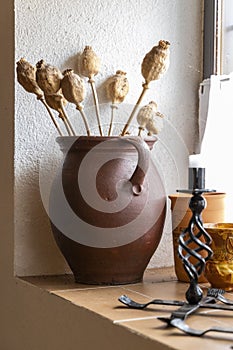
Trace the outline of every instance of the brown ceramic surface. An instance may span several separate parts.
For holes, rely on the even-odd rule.
[[[67,152],[66,146],[67,137],[60,137],[58,141],[62,150],[66,155],[62,170],[62,184],[66,199],[75,214],[84,222],[96,227],[96,231],[103,229],[111,231],[125,226],[124,237],[131,237],[128,244],[117,244],[113,242],[113,247],[84,244],[78,240],[72,239],[57,227],[55,222],[51,222],[53,233],[59,248],[67,261],[75,277],[76,282],[91,284],[117,284],[134,283],[142,280],[144,272],[161,239],[165,217],[166,207],[166,199],[161,180],[157,171],[149,161],[148,170],[145,161],[149,149],[144,147],[140,138],[139,146],[126,141],[108,149],[96,148],[104,141],[108,141],[109,137],[78,137]],[[124,179],[131,182],[133,195],[127,206],[121,210],[114,212],[106,212],[90,206],[84,198],[85,192],[89,186],[89,180],[85,181],[87,188],[80,189],[77,179],[83,160],[90,151],[94,152],[94,160],[87,167],[86,171],[87,179],[95,172],[96,162],[107,153],[111,154],[111,159],[103,164],[96,173],[96,188],[99,195],[105,202],[113,202],[117,197],[116,185],[118,181]],[[55,181],[50,201],[50,207],[57,206],[56,195],[56,181]],[[131,225],[143,212],[146,206],[146,211],[138,222],[137,228]],[[151,149],[156,139],[150,138],[147,143]],[[134,239],[135,231],[140,231],[140,235]],[[81,234],[86,235],[85,230]],[[150,222],[154,223],[148,226]],[[77,226],[77,235],[79,230]]]
[[[205,271],[205,275],[207,279],[210,283],[212,287],[223,289],[229,291],[233,290],[233,223],[211,223],[203,225],[206,230],[212,238],[212,242],[211,247],[213,251],[213,255],[211,259],[207,261]]]

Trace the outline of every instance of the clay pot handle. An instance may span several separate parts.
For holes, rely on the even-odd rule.
[[[124,137],[124,139],[135,147],[138,153],[138,160],[136,168],[134,172],[129,180],[131,182],[132,186],[132,190],[134,195],[139,195],[142,193],[143,189],[143,182],[149,167],[150,154],[150,150],[148,146],[145,142],[141,137]]]

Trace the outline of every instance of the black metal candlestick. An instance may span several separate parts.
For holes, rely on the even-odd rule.
[[[188,184],[189,184],[188,188],[191,189],[204,189],[205,187],[205,168],[197,168],[189,167],[188,172]]]
[[[177,192],[187,193],[191,193],[192,195],[189,203],[189,207],[192,212],[192,216],[190,220],[187,228],[182,231],[179,237],[179,241],[178,252],[179,256],[182,261],[185,270],[189,278],[190,282],[189,288],[186,293],[186,298],[189,304],[196,304],[200,302],[204,294],[198,284],[198,279],[204,270],[205,269],[206,261],[210,259],[213,253],[210,247],[211,242],[211,238],[205,230],[203,226],[202,218],[201,214],[204,209],[206,205],[206,201],[202,194],[208,192],[215,192],[215,190],[203,189],[194,189],[192,190],[177,190]],[[191,243],[195,243],[195,248],[190,248]],[[195,263],[190,262],[191,256]]]
[[[204,229],[201,215],[206,205],[206,201],[202,194],[204,193],[215,192],[215,190],[194,187],[198,184],[204,184],[203,170],[198,174],[201,175],[201,179],[196,176],[192,177],[193,183],[189,183],[189,189],[177,190],[177,192],[188,193],[192,194],[189,204],[192,214],[191,218],[187,227],[180,233],[179,240],[178,253],[190,281],[190,283],[185,295],[187,302],[181,302],[174,300],[167,300],[155,299],[144,304],[140,304],[134,301],[124,294],[118,300],[129,307],[139,309],[143,309],[151,304],[166,305],[178,305],[181,307],[171,313],[170,317],[158,317],[158,319],[170,326],[177,328],[187,334],[194,336],[201,336],[208,332],[215,331],[213,332],[233,333],[233,328],[211,327],[205,330],[199,330],[191,328],[185,323],[186,317],[194,313],[200,308],[207,308],[233,311],[233,301],[227,299],[222,295],[225,291],[213,288],[209,288],[205,297],[203,297],[203,292],[198,283],[198,279],[204,270],[206,263],[211,257],[213,253],[210,245],[212,240],[208,233]],[[218,301],[226,305],[217,304]],[[198,172],[193,173],[197,174]]]
[[[188,193],[193,194],[188,205],[192,212],[192,215],[187,228],[182,231],[179,237],[178,253],[181,260],[182,260],[183,266],[190,280],[190,285],[186,293],[186,299],[189,304],[196,304],[201,301],[203,294],[202,290],[198,285],[198,279],[204,270],[205,269],[206,261],[210,259],[213,253],[210,246],[212,240],[208,233],[205,230],[203,226],[202,215],[201,215],[206,205],[206,201],[202,194],[208,192],[216,192],[213,190],[205,189],[205,168],[199,167],[189,167],[188,178],[188,190],[185,189],[181,190],[177,190],[177,192]],[[191,258],[195,262],[191,263]],[[189,248],[191,244],[193,248]]]

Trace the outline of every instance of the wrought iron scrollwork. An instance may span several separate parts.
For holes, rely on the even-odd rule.
[[[166,305],[176,305],[181,307],[173,311],[169,317],[158,317],[159,320],[167,324],[180,330],[189,335],[196,336],[202,336],[208,332],[214,332],[233,333],[233,328],[210,327],[210,328],[204,330],[192,329],[185,321],[188,316],[194,313],[200,308],[208,308],[218,310],[233,310],[233,301],[228,299],[223,296],[224,290],[209,288],[205,297],[203,297],[203,292],[198,284],[198,279],[204,270],[207,260],[210,259],[213,253],[210,247],[211,242],[211,238],[204,228],[201,215],[206,203],[202,193],[207,192],[215,192],[214,190],[197,189],[193,190],[178,190],[178,192],[189,193],[193,194],[188,205],[192,212],[192,216],[187,227],[181,233],[179,239],[178,254],[183,263],[184,268],[190,280],[189,288],[186,292],[186,298],[187,302],[182,302],[175,300],[168,300],[154,299],[146,303],[142,304],[136,302],[124,295],[119,298],[119,301],[131,308],[143,309],[151,304]],[[226,305],[217,304],[218,301]]]
[[[195,189],[197,190],[192,190],[192,196],[189,203],[189,207],[192,212],[192,216],[190,220],[187,228],[183,230],[179,237],[179,241],[178,252],[179,256],[182,261],[185,270],[190,280],[190,284],[189,288],[186,293],[186,297],[187,301],[191,304],[196,304],[202,299],[203,293],[201,289],[198,285],[198,279],[204,270],[206,261],[210,259],[213,253],[210,245],[212,240],[208,233],[204,230],[201,214],[204,209],[206,205],[206,201],[202,194],[204,192],[209,192],[209,190]],[[188,190],[182,190],[178,192],[191,192]]]

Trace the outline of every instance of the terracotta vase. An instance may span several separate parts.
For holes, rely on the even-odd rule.
[[[233,223],[210,223],[203,226],[212,238],[212,242],[211,247],[213,251],[213,256],[207,261],[205,269],[205,275],[208,281],[211,285],[211,287],[221,289],[228,291],[233,291]]]
[[[58,137],[57,141],[64,156],[61,167],[53,184],[50,197],[50,210],[49,214],[53,233],[57,244],[73,272],[76,282],[91,284],[118,284],[133,283],[141,281],[146,268],[161,239],[165,219],[166,207],[166,197],[161,178],[152,160],[150,150],[157,139],[150,137],[145,142],[139,137]]]
[[[185,271],[181,260],[178,255],[178,241],[181,231],[187,227],[192,214],[191,210],[189,208],[189,201],[191,195],[179,193],[179,194],[170,195],[172,216],[173,245],[174,253],[174,262],[176,275],[179,281],[189,282],[188,276]],[[225,202],[226,194],[224,193],[217,192],[213,193],[204,194],[206,201],[206,207],[202,213],[202,217],[203,223],[224,221],[225,215]],[[204,272],[199,278],[199,282],[207,282]],[[193,243],[188,246],[193,249],[197,246]],[[195,261],[191,258],[190,262],[195,263]]]

